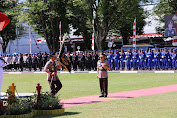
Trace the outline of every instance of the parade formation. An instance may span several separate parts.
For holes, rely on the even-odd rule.
[[[70,66],[73,71],[96,71],[97,69],[97,62],[100,58],[100,53],[104,53],[106,56],[106,60],[108,61],[110,68],[110,70],[154,70],[152,69],[159,70],[176,70],[177,68],[177,49],[169,49],[165,47],[166,48],[155,48],[153,49],[149,48],[148,50],[138,49],[131,50],[125,51],[124,50],[118,51],[117,49],[113,50],[97,51],[89,51],[71,52],[73,53],[68,52],[66,55],[67,58],[70,62]],[[50,58],[50,56],[48,56],[52,53],[47,54],[46,52],[37,52],[39,53],[31,54],[26,54],[28,53],[22,54],[8,54],[0,55],[9,65],[5,66],[5,71],[42,71],[46,63]],[[57,52],[56,55],[58,54]]]

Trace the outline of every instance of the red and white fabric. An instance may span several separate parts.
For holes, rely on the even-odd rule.
[[[135,17],[133,25],[133,47],[136,47],[136,17]]]
[[[177,36],[174,36],[173,39],[173,43],[172,44],[173,46],[177,46]]]
[[[94,18],[93,16],[92,22],[93,26],[93,30],[92,39],[92,45],[91,46],[93,51],[94,49],[94,31],[95,33],[94,26]]]
[[[38,38],[37,40],[37,44],[38,43],[46,42],[46,39],[42,38]]]
[[[113,43],[112,44],[112,47],[115,47],[116,45],[112,39],[113,38],[109,37],[109,42]]]
[[[72,48],[74,48],[73,42],[71,38],[70,37],[71,36],[68,36],[69,38],[69,42]]]

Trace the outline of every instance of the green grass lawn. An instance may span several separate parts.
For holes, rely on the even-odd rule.
[[[36,118],[177,118],[177,102],[176,95],[177,97],[177,92],[173,92],[175,93],[168,93],[155,95],[128,99],[111,101],[99,103],[90,104],[79,106],[66,108],[65,110],[66,112],[62,115],[58,116],[60,115],[47,116],[35,117]]]
[[[109,76],[109,93],[124,91],[136,90],[140,89],[149,88],[168,85],[177,84],[177,73],[171,74],[164,74],[144,73],[139,73],[135,74],[135,73],[131,74],[115,73],[110,73]],[[79,97],[92,95],[96,95],[100,94],[99,87],[99,82],[97,77],[96,79],[96,74],[90,74],[84,73],[80,74],[79,73],[75,74],[59,74],[59,77],[63,85],[63,87],[59,93],[61,99],[65,99]],[[41,83],[43,90],[42,88],[42,92],[49,91],[49,85],[46,79],[46,74],[22,74],[16,75],[8,74],[4,74],[4,79],[2,88],[2,92],[5,92],[10,84],[15,83],[18,92],[35,92],[37,83]]]
[[[46,118],[54,117],[65,118],[65,117],[70,118],[129,118],[177,118],[177,97],[176,92],[173,93],[168,93],[150,96],[128,99],[111,101],[107,102],[97,103],[80,106],[74,107],[66,108],[66,112],[61,116],[47,116]],[[177,84],[177,73],[162,74],[148,73],[134,73],[130,74],[120,73],[109,73],[109,93],[124,91],[136,90],[140,89],[156,87],[170,85]],[[80,97],[92,95],[100,95],[98,79],[96,78],[96,74],[90,74],[84,73],[80,74],[78,73],[76,74],[59,74],[59,77],[63,85],[63,87],[59,93],[60,99],[64,99]],[[2,88],[2,92],[6,91],[9,85],[15,83],[18,92],[35,92],[35,90],[37,83],[41,84],[44,92],[49,90],[49,85],[46,79],[46,74],[26,74],[14,75],[4,74],[4,80]]]

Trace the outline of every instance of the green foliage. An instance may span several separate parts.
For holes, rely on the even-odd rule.
[[[2,107],[1,106],[0,113],[2,116],[5,112],[8,115],[17,115],[30,113],[33,110],[46,110],[61,109],[62,107],[62,106],[58,98],[59,97],[56,97],[46,92],[47,93],[42,93],[39,102],[37,99],[37,95],[36,95],[31,98],[19,98],[15,100],[17,101],[8,104],[6,109],[5,109]]]
[[[12,104],[16,102],[16,98],[15,95],[9,94],[8,99],[8,104]]]
[[[46,93],[42,93],[40,97],[40,99],[41,100],[37,101],[37,96],[34,96],[32,99],[34,109],[42,110],[46,110],[61,109],[62,107],[62,105],[61,105],[59,100],[58,97],[56,97],[51,94],[47,92]]]
[[[3,101],[1,99],[0,104],[0,115],[4,115],[5,113],[5,108],[3,106]]]
[[[5,111],[6,111],[7,115],[13,115],[26,114],[31,112],[32,108],[30,100],[27,98],[21,98],[17,99],[17,101],[15,103],[9,104],[8,105]]]
[[[165,15],[168,15],[175,14],[175,10],[177,13],[177,1],[175,0],[160,0],[160,2],[155,6],[153,10],[154,10],[155,15],[157,15],[157,19],[155,19],[162,23],[164,23]],[[164,26],[160,26],[159,28],[159,25],[156,29],[157,32],[162,33],[163,30],[164,32]]]
[[[50,51],[58,51],[59,47],[59,41],[58,43],[59,37],[59,24],[61,20],[62,22],[62,34],[69,31],[69,27],[68,26],[69,22],[68,18],[66,14],[67,10],[67,1],[65,0],[31,0],[28,2],[24,3],[24,7],[23,5],[24,10],[22,15],[27,17],[26,18],[26,19],[37,33],[46,39],[47,44]]]
[[[129,1],[125,0],[121,0],[119,4],[119,9],[121,13],[120,18],[121,19],[118,19],[115,23],[114,27],[115,29],[119,29],[121,33],[121,34],[123,37],[124,44],[126,44],[128,41],[128,37],[133,35],[133,23],[136,16],[136,30],[137,34],[142,34],[143,32],[143,27],[144,27],[146,23],[145,20],[147,12],[148,11],[144,11],[144,9],[140,6],[139,2],[141,1],[139,0],[135,0]]]
[[[72,25],[77,29],[76,34],[82,34],[84,37],[87,36],[87,40],[90,48],[90,42],[92,31],[92,24],[93,12],[94,10],[96,15],[95,20],[95,27],[94,25],[95,31],[95,42],[98,50],[99,49],[105,49],[106,47],[104,46],[107,35],[111,30],[116,30],[121,32],[121,34],[124,38],[124,43],[127,43],[127,38],[128,36],[132,36],[132,30],[133,21],[136,15],[138,21],[137,24],[137,33],[139,34],[143,33],[143,28],[145,24],[146,24],[144,20],[146,17],[147,12],[143,10],[139,3],[142,2],[150,2],[147,0],[134,0],[130,1],[124,0],[100,0],[96,1],[98,0],[74,0],[71,2],[70,0],[70,5],[71,5],[70,9],[71,15]]]
[[[15,40],[16,36],[16,25],[18,21],[17,16],[18,18],[19,11],[19,7],[17,6],[17,2],[16,0],[12,1],[1,0],[0,3],[0,11],[8,16],[9,19],[11,20],[9,24],[1,31],[0,32],[0,36],[2,37],[3,41],[2,45],[3,51],[4,53],[5,51],[7,46],[10,40]]]

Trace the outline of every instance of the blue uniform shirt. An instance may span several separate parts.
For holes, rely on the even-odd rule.
[[[114,55],[114,59],[117,60],[119,60],[119,53],[115,53]]]
[[[132,54],[132,58],[134,59],[138,59],[138,54],[139,53],[135,52]]]
[[[112,53],[108,53],[108,57],[107,55],[108,59],[109,60],[113,60],[113,54]]]

